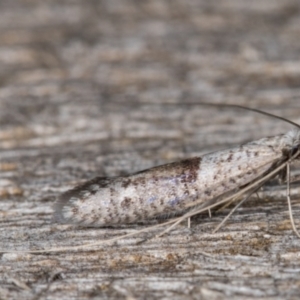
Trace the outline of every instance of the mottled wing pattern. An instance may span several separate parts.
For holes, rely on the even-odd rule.
[[[74,223],[86,226],[101,226],[136,222],[167,214],[179,213],[212,199],[246,184],[268,171],[275,163],[283,157],[283,140],[285,136],[281,135],[259,140],[230,149],[216,152],[210,154],[152,168],[129,176],[112,178],[96,178],[62,195],[55,207],[55,220],[64,223]]]

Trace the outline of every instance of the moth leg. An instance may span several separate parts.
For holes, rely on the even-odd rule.
[[[188,217],[187,220],[187,226],[190,230],[191,226],[191,217]]]
[[[209,218],[213,217],[212,216],[211,211],[211,209],[208,209]]]
[[[287,198],[289,213],[291,223],[293,230],[298,237],[300,238],[300,235],[295,225],[293,216],[292,211],[290,195],[290,166],[289,162],[286,166],[286,170],[287,186]]]

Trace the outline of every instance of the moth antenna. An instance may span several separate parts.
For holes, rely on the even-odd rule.
[[[290,124],[300,129],[300,125],[290,120],[280,116],[267,112],[254,108],[252,108],[236,104],[226,104],[218,103],[198,102],[189,102],[179,103],[164,102],[158,104],[169,105],[189,105],[198,106],[196,105],[205,106],[215,107],[234,108],[241,109],[254,112],[270,117],[275,118]],[[144,102],[137,102],[134,104],[148,104],[155,105],[158,103]]]
[[[226,203],[221,207],[216,210],[217,211],[221,211],[225,209],[229,206],[234,202],[237,200],[235,198],[230,201]]]
[[[275,118],[290,124],[300,129],[300,125],[295,122],[292,121],[283,117],[267,112],[254,108],[252,108],[236,104],[218,104],[202,102],[200,103],[198,103],[199,105],[217,107],[226,107],[242,109],[255,112],[269,117]],[[192,104],[196,105],[197,103],[191,103]],[[189,104],[190,104],[190,102],[188,103]]]
[[[187,218],[190,219],[191,216],[184,218],[180,217],[182,218],[178,218],[177,222],[175,219],[175,222],[163,231],[157,235],[154,236],[154,238],[158,238],[162,236],[173,229],[173,228],[179,224],[184,220]],[[205,210],[207,209],[202,209]]]
[[[290,219],[293,230],[298,237],[300,238],[300,235],[295,225],[293,216],[292,211],[291,201],[290,196],[290,165],[289,162],[286,166],[287,178],[287,200],[288,204],[289,212]],[[300,152],[298,151],[297,151],[298,153]]]

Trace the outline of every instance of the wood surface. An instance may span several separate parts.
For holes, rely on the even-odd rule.
[[[0,6],[0,249],[8,251],[0,255],[0,299],[261,299],[300,299],[300,240],[291,229],[285,195],[285,185],[272,181],[240,208],[216,234],[211,232],[228,213],[232,207],[212,212],[212,219],[206,213],[192,219],[191,230],[183,222],[166,235],[139,242],[157,235],[162,229],[152,230],[110,244],[101,241],[145,228],[158,220],[112,228],[86,228],[52,223],[53,204],[59,194],[95,176],[117,176],[131,173],[158,165],[229,147],[263,137],[286,132],[293,127],[281,121],[245,111],[183,104],[189,102],[234,103],[262,109],[300,123],[300,5],[298,1],[241,1],[237,0],[201,1],[76,0],[72,1],[2,0]],[[84,249],[36,254],[12,252],[81,245],[98,241],[99,245]],[[299,184],[292,184],[292,202],[296,226],[300,227]],[[298,175],[300,168],[296,162],[293,166],[293,174]],[[178,104],[164,105],[165,101]]]

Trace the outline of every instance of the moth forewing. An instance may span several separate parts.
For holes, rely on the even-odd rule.
[[[292,130],[286,134],[261,139],[244,144],[240,146],[207,154],[200,157],[196,157],[152,168],[127,176],[112,178],[96,178],[62,195],[55,207],[55,219],[60,222],[77,224],[85,226],[101,226],[114,225],[137,222],[162,216],[182,213],[199,205],[207,203],[250,183],[256,179],[267,174],[283,161],[287,160],[292,153],[294,148],[299,144],[299,131]]]

